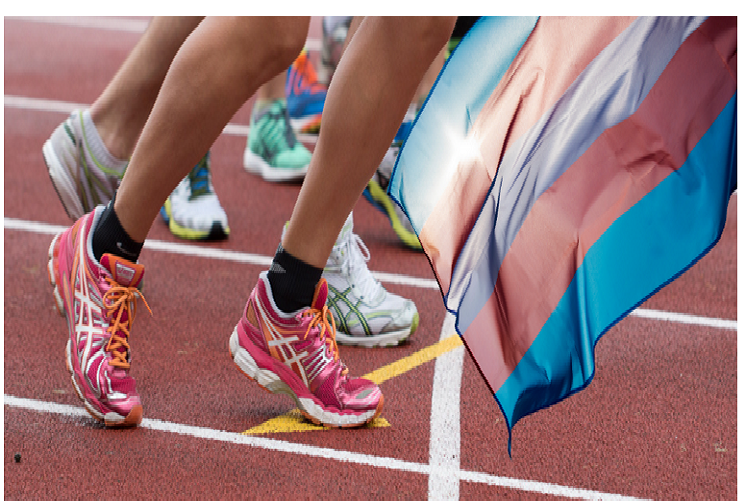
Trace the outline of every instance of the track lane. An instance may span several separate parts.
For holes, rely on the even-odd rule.
[[[526,499],[591,498],[599,494],[668,499],[734,499],[736,494],[736,331],[628,317],[603,338],[597,349],[598,373],[591,387],[557,406],[530,416],[516,426],[513,459],[507,458],[505,425],[470,357],[465,357],[460,397],[460,471],[445,473],[459,482],[452,496],[464,499]],[[100,429],[87,418],[35,412],[5,403],[6,499],[105,499],[112,489],[119,499],[357,499],[363,490],[374,499],[427,499],[432,493],[430,402],[436,361],[430,361],[382,385],[388,398],[384,416],[393,426],[367,430],[271,434],[257,438],[386,459],[386,468],[326,459],[309,464],[306,457],[280,454],[154,430],[116,432]],[[151,249],[142,254],[148,268],[146,296],[156,307],[154,318],[142,309],[136,321],[136,373],[149,419],[237,433],[290,410],[291,401],[264,393],[230,367],[226,341],[260,266],[172,254]],[[5,228],[5,394],[79,408],[62,363],[64,322],[53,310],[43,268],[50,237]],[[6,94],[82,103],[93,100],[138,36],[91,33],[99,30],[6,20]],[[235,230],[228,242],[211,244],[211,248],[271,256],[299,186],[270,184],[244,173],[239,161],[246,139],[223,134],[213,148],[215,185]],[[48,180],[39,147],[65,115],[5,107],[5,216],[60,225],[70,225]],[[734,196],[722,241],[697,265],[644,304],[644,308],[736,320],[736,200]],[[389,288],[416,301],[423,319],[413,343],[387,351],[343,347],[343,357],[355,373],[367,373],[437,342],[444,317],[438,290],[391,284]],[[356,231],[371,249],[371,270],[422,278],[433,278],[425,257],[401,248],[381,215],[363,201],[355,207]],[[124,458],[121,480],[138,480],[134,485],[114,480],[111,489],[96,483]],[[148,238],[178,244],[161,222],[156,221]],[[169,482],[155,489],[151,475],[153,465],[168,474]],[[292,483],[300,469],[311,475],[302,495]],[[543,483],[578,491],[570,493],[542,492]],[[34,347],[34,358],[28,358],[29,337],[43,337],[44,343]],[[87,472],[92,455],[102,460],[92,478]],[[232,120],[238,125],[248,124],[246,106]],[[91,72],[88,58],[102,59],[101,72]],[[15,450],[23,452],[22,464],[12,462]],[[418,468],[413,471],[393,469],[397,463]],[[182,316],[186,312],[202,312],[200,318]],[[72,86],[70,75],[86,83]]]

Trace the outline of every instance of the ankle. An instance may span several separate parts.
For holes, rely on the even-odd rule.
[[[267,274],[267,278],[270,285],[275,303],[280,310],[285,313],[291,313],[311,305],[316,286],[320,280],[324,268],[318,268],[308,264],[287,252],[280,243],[277,250],[271,266]]]
[[[106,126],[106,122],[99,120],[100,124],[94,121],[91,109],[86,109],[82,114],[85,140],[93,156],[106,167],[121,172],[123,172],[127,165],[130,152],[122,141],[122,135],[115,132],[111,132]]]
[[[93,232],[92,241],[92,250],[95,259],[100,262],[101,258],[104,254],[109,253],[121,257],[136,264],[144,243],[133,240],[122,226],[114,209],[114,204],[117,194],[106,207],[101,215]]]

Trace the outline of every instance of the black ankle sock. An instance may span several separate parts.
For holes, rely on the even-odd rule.
[[[283,249],[280,243],[273,259],[272,264],[267,274],[267,278],[270,284],[275,302],[278,308],[285,313],[290,313],[311,305],[316,286],[320,279],[323,272],[323,268],[314,267],[295,257]]]
[[[92,241],[92,247],[94,256],[99,262],[104,253],[109,253],[133,262],[137,262],[143,245],[133,240],[123,228],[113,208],[115,199],[114,197],[110,202],[101,216],[93,232]]]

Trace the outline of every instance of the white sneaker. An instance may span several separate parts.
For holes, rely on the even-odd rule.
[[[221,206],[212,184],[209,168],[209,151],[202,159],[179,184],[170,195],[161,209],[160,213],[172,233],[180,238],[194,240],[203,240],[226,239],[230,232],[226,214]]]
[[[84,110],[75,110],[65,121],[56,128],[51,136],[43,145],[42,152],[53,185],[69,217],[75,221],[99,205],[105,205],[111,200],[118,187],[127,165],[127,161],[108,162],[94,155],[86,138],[86,132],[83,117]]]
[[[370,258],[369,251],[360,237],[352,232],[353,222],[351,213],[336,242],[323,273],[329,287],[329,295],[326,303],[333,314],[337,328],[337,343],[372,347],[395,346],[408,339],[415,331],[419,322],[419,315],[414,302],[389,292],[373,277],[367,266],[367,262]]]

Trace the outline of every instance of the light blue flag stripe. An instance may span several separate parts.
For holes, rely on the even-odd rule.
[[[734,95],[679,169],[673,172],[639,202],[617,219],[589,250],[566,292],[528,351],[495,396],[505,416],[509,430],[523,416],[551,405],[582,389],[589,384],[595,372],[594,355],[595,344],[608,329],[663,286],[677,277],[705,254],[718,240],[724,225],[729,197],[736,185],[736,95]]]
[[[401,151],[389,184],[389,193],[404,207],[418,235],[438,201],[432,196],[442,193],[442,184],[449,182],[445,172],[451,169],[446,160],[454,158],[469,130],[471,123],[479,114],[483,106],[503,76],[534,27],[538,17],[487,17],[479,20],[463,39],[443,68],[438,79],[416,121],[415,126]]]

